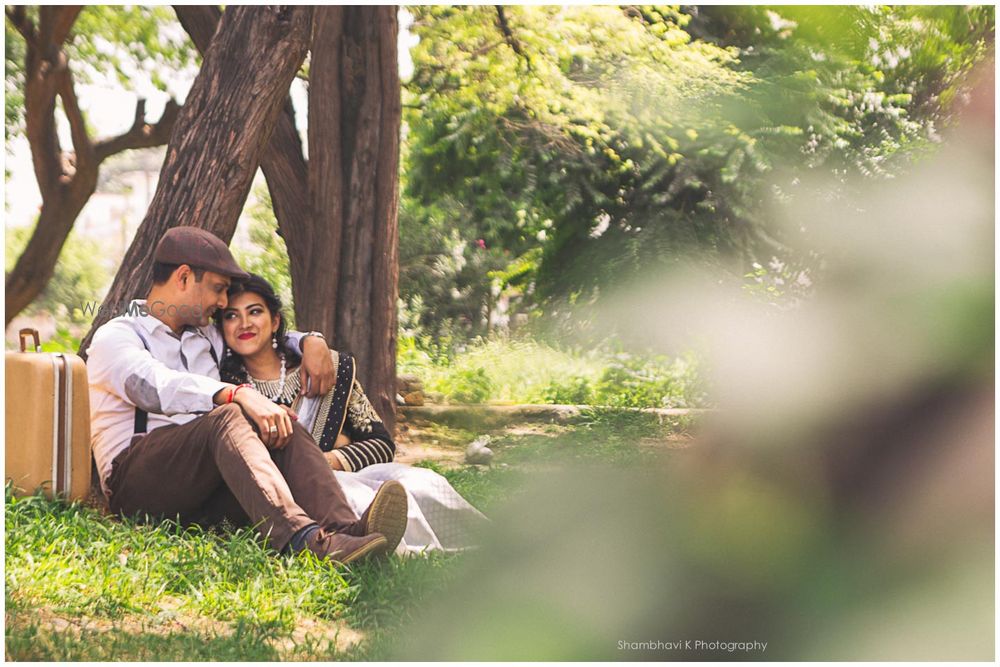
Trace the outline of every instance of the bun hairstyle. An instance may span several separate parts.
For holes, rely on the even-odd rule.
[[[275,333],[278,345],[276,351],[285,355],[288,368],[296,366],[302,361],[299,353],[287,346],[285,341],[286,321],[282,303],[271,284],[264,278],[256,274],[250,274],[247,279],[241,281],[233,280],[227,292],[229,300],[242,293],[249,292],[261,297],[272,317],[280,317],[279,325]],[[242,358],[226,345],[224,355],[220,362],[220,375],[222,381],[237,384],[249,382],[249,375],[244,365]],[[217,329],[222,333],[224,310],[215,312],[214,318]]]

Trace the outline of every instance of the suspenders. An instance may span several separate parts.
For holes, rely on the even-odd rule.
[[[142,435],[147,432],[148,412],[137,407],[135,408],[133,435]],[[132,327],[137,334],[146,350],[150,351],[149,343],[138,327]],[[219,362],[216,351],[209,340],[209,351],[217,367]]]

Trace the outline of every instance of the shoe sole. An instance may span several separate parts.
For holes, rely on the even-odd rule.
[[[334,556],[329,557],[336,563],[346,565],[370,555],[378,555],[385,553],[388,542],[383,536],[367,543],[355,551],[342,558]]]
[[[397,481],[391,480],[382,484],[372,502],[367,524],[365,528],[366,534],[373,533],[381,533],[386,539],[388,544],[387,553],[393,553],[404,535],[407,523],[407,514],[408,504],[406,491],[402,484]]]

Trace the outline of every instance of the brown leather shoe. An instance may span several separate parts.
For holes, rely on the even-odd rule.
[[[336,563],[347,564],[364,557],[386,553],[388,542],[384,536],[376,532],[363,536],[354,536],[343,533],[331,533],[319,528],[307,537],[305,547],[321,558],[326,558]]]
[[[407,521],[407,511],[408,503],[406,491],[401,482],[391,480],[383,483],[377,492],[372,502],[356,524],[352,525],[347,532],[353,535],[365,535],[377,533],[382,534],[387,541],[387,553],[394,552],[405,532]]]

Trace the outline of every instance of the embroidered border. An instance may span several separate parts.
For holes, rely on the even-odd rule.
[[[354,382],[355,372],[355,363],[352,355],[341,352],[337,372],[336,384],[331,394],[332,396],[328,414],[320,438],[315,438],[323,451],[331,451],[334,447],[338,436],[341,432],[347,415],[347,405]]]

